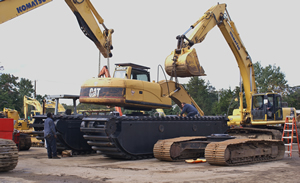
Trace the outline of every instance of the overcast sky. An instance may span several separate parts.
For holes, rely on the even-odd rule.
[[[80,87],[86,79],[98,76],[99,52],[94,43],[84,36],[79,27],[75,17],[65,2],[61,0],[54,1],[0,25],[0,66],[3,65],[5,70],[0,72],[13,74],[19,77],[37,81],[37,94],[43,95],[72,94],[79,95]],[[154,0],[150,1],[132,0],[112,0],[108,1],[92,0],[93,4],[104,20],[106,26],[115,30],[113,37],[113,56],[110,60],[110,71],[113,72],[114,64],[130,62],[151,67],[151,80],[157,80],[157,69],[159,64],[164,65],[165,58],[176,48],[176,36],[182,34],[212,6],[217,4],[217,1],[191,0],[184,1],[174,0]],[[280,66],[281,70],[285,75],[289,85],[294,86],[299,85],[299,79],[298,72],[299,68],[298,57],[300,39],[298,18],[300,1],[295,0],[283,1],[267,1],[255,0],[249,1],[227,0],[219,3],[226,3],[228,11],[237,28],[242,40],[254,63],[260,61],[264,67],[270,64]],[[234,57],[219,29],[215,27],[207,36],[203,42],[195,46],[200,62],[207,75],[204,79],[217,89],[239,86],[239,70]],[[101,68],[108,60],[101,56]],[[187,83],[189,79],[179,79],[180,83]],[[160,80],[164,79],[160,70]]]

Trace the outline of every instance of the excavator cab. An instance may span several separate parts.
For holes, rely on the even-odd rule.
[[[268,93],[264,94],[254,94],[252,97],[252,109],[251,111],[252,115],[252,119],[255,120],[274,121],[283,119],[282,105],[281,96],[278,94],[271,93]]]
[[[150,81],[150,74],[148,70],[151,68],[143,66],[131,63],[121,63],[119,64],[115,64],[116,66],[113,76],[115,78],[132,79],[151,82]]]

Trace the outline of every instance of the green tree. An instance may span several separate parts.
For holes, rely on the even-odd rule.
[[[18,86],[18,90],[20,95],[22,96],[26,95],[27,97],[27,95],[31,96],[34,92],[34,89],[31,81],[27,79],[23,78],[21,78],[17,86]]]
[[[5,74],[1,74],[0,79],[0,97],[1,103],[0,105],[1,109],[4,107],[20,110],[21,108],[22,107],[18,106],[19,101],[18,100],[18,85],[17,81],[18,77],[13,76],[15,75]]]
[[[283,101],[287,102],[289,107],[295,107],[296,109],[300,109],[300,86],[295,86],[297,87],[289,87],[288,92],[287,94],[283,96]]]
[[[238,98],[239,91],[239,87],[237,87],[233,90],[230,89],[232,88],[226,89],[222,89],[218,91],[219,99],[218,101],[214,103],[213,108],[213,114],[216,115],[231,115],[234,109],[238,108],[239,104],[239,102],[234,100],[237,98]]]
[[[263,93],[270,92],[275,92],[283,94],[286,93],[287,87],[288,89],[287,80],[285,80],[285,74],[281,71],[279,65],[278,67],[275,65],[269,65],[265,67],[262,67],[260,62],[257,62],[253,64],[254,67],[256,84],[258,92]]]
[[[43,95],[37,94],[36,96],[36,100],[37,100],[42,104],[44,99],[47,98],[47,95],[41,96]]]
[[[0,107],[1,109],[5,107],[8,108],[14,109],[18,111],[22,111],[23,105],[23,97],[24,95],[31,96],[34,90],[30,80],[23,78],[22,77],[19,81],[19,78],[13,75],[9,74],[1,74],[0,77]]]
[[[218,95],[214,87],[209,84],[211,83],[207,82],[206,84],[205,80],[198,77],[192,77],[189,81],[187,85],[186,84],[186,89],[198,105],[203,111],[205,114],[206,115],[213,115],[213,105],[218,99]]]
[[[177,106],[173,100],[172,102],[172,108],[168,109],[164,109],[164,113],[167,115],[176,115],[180,114],[181,111],[178,105]]]

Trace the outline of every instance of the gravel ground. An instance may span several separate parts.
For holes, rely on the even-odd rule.
[[[300,182],[300,176],[299,172],[300,166],[300,159],[298,153],[294,152],[292,159],[285,155],[284,159],[279,161],[239,166],[228,167],[220,166],[212,166],[207,163],[191,164],[183,162],[162,162],[155,159],[151,159],[131,161],[123,161],[107,158],[101,155],[82,155],[71,157],[67,157],[60,159],[48,159],[45,148],[32,147],[29,151],[23,151],[19,152],[19,159],[17,167],[13,170],[8,172],[0,172],[0,182],[10,183],[13,182],[73,182],[154,182],[232,182],[294,182]]]

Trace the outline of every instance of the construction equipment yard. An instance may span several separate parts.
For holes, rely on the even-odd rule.
[[[0,182],[150,182],[300,182],[299,168],[300,164],[299,128],[296,106],[289,108],[285,97],[287,91],[292,92],[288,85],[279,86],[272,81],[268,84],[276,86],[263,88],[262,84],[255,80],[263,75],[255,75],[263,69],[256,69],[251,57],[247,50],[227,9],[227,4],[217,4],[208,9],[204,14],[182,34],[176,37],[178,45],[165,60],[165,68],[158,66],[165,75],[162,81],[157,73],[157,81],[150,79],[150,67],[134,63],[118,63],[111,78],[109,71],[109,60],[113,55],[112,35],[115,31],[106,27],[102,18],[89,0],[64,0],[74,14],[83,33],[95,44],[99,51],[99,71],[100,69],[100,55],[107,59],[107,63],[96,77],[92,77],[83,83],[79,95],[46,95],[38,101],[36,95],[36,89],[26,93],[35,95],[34,99],[24,96],[23,103],[24,117],[21,121],[18,110],[5,108],[0,116],[0,155]],[[220,102],[219,96],[213,88],[206,93],[215,95],[207,101],[198,96],[210,96],[205,93],[188,91],[203,89],[180,84],[178,78],[207,76],[200,64],[194,45],[202,42],[213,27],[219,28],[236,60],[240,73],[240,86],[233,93],[229,87],[231,102]],[[25,1],[10,0],[6,1],[0,0],[0,24],[53,0]],[[15,90],[20,92],[13,96],[23,95],[23,85],[15,84],[17,89],[6,87],[7,91],[2,92],[0,104],[7,104],[21,111],[21,104],[10,102],[9,94]],[[69,108],[60,107],[59,99],[73,99],[73,109]],[[85,105],[85,113],[77,109],[76,100]],[[206,102],[216,106],[204,113],[197,101],[204,107],[211,108]],[[200,157],[205,157],[202,163],[186,163]],[[238,96],[231,115],[229,111],[235,95]],[[28,116],[29,105],[35,106],[35,110],[31,110],[32,116]],[[101,111],[104,108],[116,108],[108,113]],[[226,64],[227,76],[232,71],[231,67]],[[42,145],[42,141],[47,142],[48,150]],[[221,52],[215,47],[210,53]],[[53,107],[54,114],[46,109]],[[164,71],[171,77],[168,81]],[[178,107],[177,113],[174,107],[175,103]],[[90,107],[95,104],[103,107]],[[198,80],[196,85],[203,86]],[[5,87],[10,85],[3,81]],[[149,62],[143,59],[139,62]],[[222,67],[217,62],[215,66]],[[276,73],[276,79],[281,78]],[[41,146],[29,148],[32,145]],[[10,74],[3,76],[10,78]],[[229,60],[224,57],[222,61]],[[5,68],[0,65],[0,70]],[[56,156],[61,153],[61,158]],[[221,76],[219,72],[213,71]]]
[[[39,147],[33,147],[28,151],[20,151],[18,165],[14,170],[7,172],[0,172],[0,182],[78,182],[283,182],[299,182],[300,178],[299,172],[300,164],[300,159],[296,151],[290,159],[286,154],[283,160],[263,163],[238,166],[213,166],[206,163],[189,164],[182,161],[178,162],[163,162],[154,158],[134,161],[118,160],[107,158],[102,155],[92,154],[94,155],[81,155],[70,157],[64,157],[60,159],[48,159],[46,149]]]

